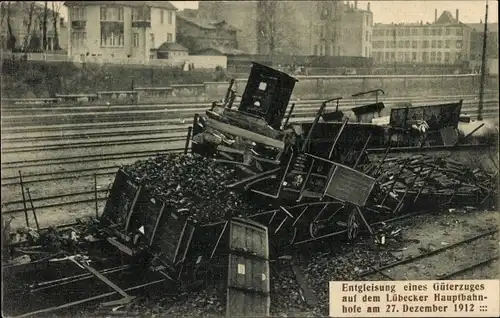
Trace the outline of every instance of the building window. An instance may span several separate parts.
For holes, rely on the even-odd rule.
[[[365,41],[369,41],[368,38],[368,31],[365,31]]]
[[[124,45],[124,35],[122,31],[122,33],[116,32],[110,31],[112,32],[102,31],[101,36],[101,46],[106,47],[123,47]]]
[[[423,48],[429,48],[429,41],[428,40],[424,40],[422,43]]]
[[[437,30],[437,32],[438,36],[442,36],[443,32],[441,31],[443,31],[441,28]]]
[[[171,25],[172,25],[173,21],[173,13],[172,11],[168,11],[168,24]]]
[[[462,41],[458,40],[456,42],[456,47],[457,49],[461,49],[462,47]]]
[[[160,23],[163,24],[164,24],[164,10],[160,10]]]
[[[171,33],[167,33],[167,42],[171,43],[172,41],[173,43],[173,34]]]
[[[437,52],[437,61],[440,62],[441,62],[442,58],[442,53],[441,52]]]
[[[100,20],[103,21],[123,21],[124,19],[124,8],[122,7],[100,7]]]
[[[71,20],[74,21],[85,21],[86,19],[86,7],[81,6],[76,6],[71,9]]]
[[[456,36],[462,36],[463,32],[462,34],[462,29],[461,28],[457,28],[456,31]]]
[[[100,7],[100,20],[102,21],[106,21],[107,19],[107,8],[105,7]]]
[[[431,61],[435,62],[436,60],[436,52],[431,52]]]
[[[86,32],[80,31],[73,31],[71,35],[71,42],[72,46],[77,48],[86,46],[85,45],[86,39]]]
[[[410,48],[410,41],[408,40],[406,41],[405,42],[405,48]]]
[[[393,60],[394,62],[395,58],[395,52],[391,52],[391,60]]]
[[[366,16],[366,25],[369,25],[369,16]]]
[[[387,60],[387,62],[390,58],[390,53],[389,52],[385,52],[385,60]]]
[[[324,36],[324,27],[322,24],[320,27],[320,33],[319,31],[320,35],[320,38],[323,38]]]
[[[404,41],[398,41],[398,48],[404,48]]]
[[[318,45],[315,45],[314,48],[314,55],[317,56],[318,54]]]
[[[437,45],[436,40],[432,40],[431,44],[431,48],[436,48],[436,43]]]
[[[417,41],[412,41],[412,48],[415,49],[416,49],[418,45],[417,46]]]
[[[133,46],[135,47],[139,47],[139,33],[133,33]]]
[[[412,61],[416,61],[417,59],[417,53],[416,52],[412,52]]]
[[[445,48],[450,48],[451,42],[450,40],[446,40],[445,43]]]
[[[393,36],[394,34],[394,30],[386,30],[386,36]]]
[[[410,28],[405,28],[405,36],[410,36]]]
[[[410,60],[410,56],[409,52],[405,52],[404,54],[404,58],[405,62],[409,62]]]
[[[432,29],[432,36],[437,36],[437,32],[438,34],[437,30],[438,29]]]
[[[437,43],[437,48],[442,48],[442,43],[443,45],[442,40],[438,40]]]
[[[447,36],[451,35],[451,29],[449,28],[448,27],[445,31],[445,33]]]
[[[450,63],[450,52],[445,52],[445,61],[446,63]]]
[[[428,56],[428,52],[423,52],[422,55],[422,61],[425,63],[427,63],[429,58]]]
[[[423,34],[426,36],[430,35],[429,34],[429,29],[428,28],[424,28]]]
[[[412,36],[418,36],[419,32],[419,29],[417,28],[412,28],[411,33]]]
[[[155,48],[155,37],[154,33],[151,33],[150,36],[150,46],[151,48]]]
[[[151,21],[151,11],[149,7],[139,7],[137,8],[133,8],[132,11],[132,21]]]

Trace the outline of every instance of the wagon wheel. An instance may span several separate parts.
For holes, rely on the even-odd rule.
[[[332,225],[334,225],[335,216],[344,209],[344,205],[342,205],[336,209],[333,207],[328,210],[329,204],[325,204],[325,205],[316,216],[314,220],[309,224],[309,233],[312,238],[316,238],[319,231]],[[321,218],[330,211],[331,211],[331,215],[327,218]]]

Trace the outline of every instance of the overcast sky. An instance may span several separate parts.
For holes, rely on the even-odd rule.
[[[424,22],[433,22],[434,18],[434,10],[438,8],[438,17],[444,9],[450,11],[454,17],[457,9],[459,9],[459,18],[461,22],[468,23],[479,23],[482,18],[484,22],[486,0],[475,0],[463,1],[459,0],[451,1],[384,1],[378,0],[376,1],[370,1],[370,8],[373,13],[375,22],[384,23],[389,23],[416,22],[421,20]],[[498,2],[490,0],[489,3],[488,22],[498,22]],[[198,1],[171,1],[178,9],[191,8],[198,8]],[[358,7],[366,9],[368,1],[358,1]],[[61,11],[67,17],[65,6]]]

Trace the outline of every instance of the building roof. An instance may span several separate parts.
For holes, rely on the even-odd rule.
[[[167,1],[64,1],[64,5],[68,7],[73,6],[80,6],[103,5],[116,5],[132,7],[142,7],[144,6],[158,8],[162,8],[168,10],[177,11],[177,9],[171,2]]]
[[[473,31],[478,32],[484,32],[484,23],[468,23],[467,25],[472,28]],[[498,23],[488,23],[488,27],[487,28],[489,32],[498,32]]]
[[[458,23],[458,22],[449,11],[445,10],[444,10],[442,14],[440,16],[436,21],[435,24],[453,24]]]
[[[177,14],[177,19],[179,19],[203,29],[210,30],[214,30],[218,28],[225,28],[231,31],[237,31],[239,30],[230,25],[224,20],[220,21],[210,20],[208,20],[185,15],[181,12],[179,12],[178,16]]]
[[[223,55],[239,55],[246,54],[245,52],[237,49],[230,48],[219,46],[209,46],[196,50],[198,51],[195,52],[200,53],[207,50],[213,50]]]
[[[158,51],[189,51],[187,48],[182,45],[178,43],[165,42],[156,49]]]

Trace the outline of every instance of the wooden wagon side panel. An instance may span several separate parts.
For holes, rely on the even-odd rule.
[[[129,222],[130,216],[133,210],[141,190],[141,187],[128,175],[124,171],[120,169],[117,173],[111,189],[101,218],[101,222],[103,226],[108,226],[114,223],[119,226],[118,230],[126,230]]]
[[[230,221],[229,236],[229,248],[228,265],[226,315],[229,317],[248,316],[268,316],[270,308],[270,279],[268,241],[268,233],[266,227],[255,222],[247,220],[235,221]]]
[[[358,206],[364,206],[366,203],[372,191],[376,181],[375,179],[363,173],[342,165],[337,164],[326,190],[325,194],[332,198],[351,203]]]

